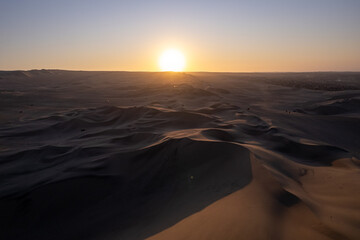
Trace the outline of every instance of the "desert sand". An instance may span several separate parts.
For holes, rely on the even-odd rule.
[[[96,72],[49,70],[0,71],[0,239],[53,239],[76,239],[183,240],[272,239],[276,240],[317,239],[360,239],[360,73],[205,73]]]

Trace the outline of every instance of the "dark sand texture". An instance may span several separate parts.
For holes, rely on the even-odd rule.
[[[15,240],[31,239],[42,240],[87,239],[172,240],[285,239],[360,239],[360,73],[160,73],[60,71],[56,70],[0,72],[0,239]]]

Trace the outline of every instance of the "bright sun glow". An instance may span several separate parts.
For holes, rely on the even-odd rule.
[[[185,58],[183,54],[179,51],[175,49],[171,49],[166,51],[160,56],[159,61],[160,69],[163,71],[170,71],[179,72],[184,70],[185,64]]]

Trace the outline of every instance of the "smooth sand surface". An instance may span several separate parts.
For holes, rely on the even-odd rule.
[[[107,239],[151,240],[210,239],[285,239],[360,239],[360,73],[157,73],[135,72],[93,72],[46,70],[30,71],[0,71],[0,239]]]

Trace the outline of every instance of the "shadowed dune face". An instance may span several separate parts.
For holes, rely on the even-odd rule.
[[[217,239],[274,239],[357,239],[360,235],[357,227],[360,222],[359,188],[360,108],[358,103],[360,96],[360,73],[265,74],[173,73],[30,71],[26,72],[0,72],[0,108],[2,113],[0,117],[0,193],[1,226],[0,236],[9,239],[150,239],[210,239],[213,235]]]

